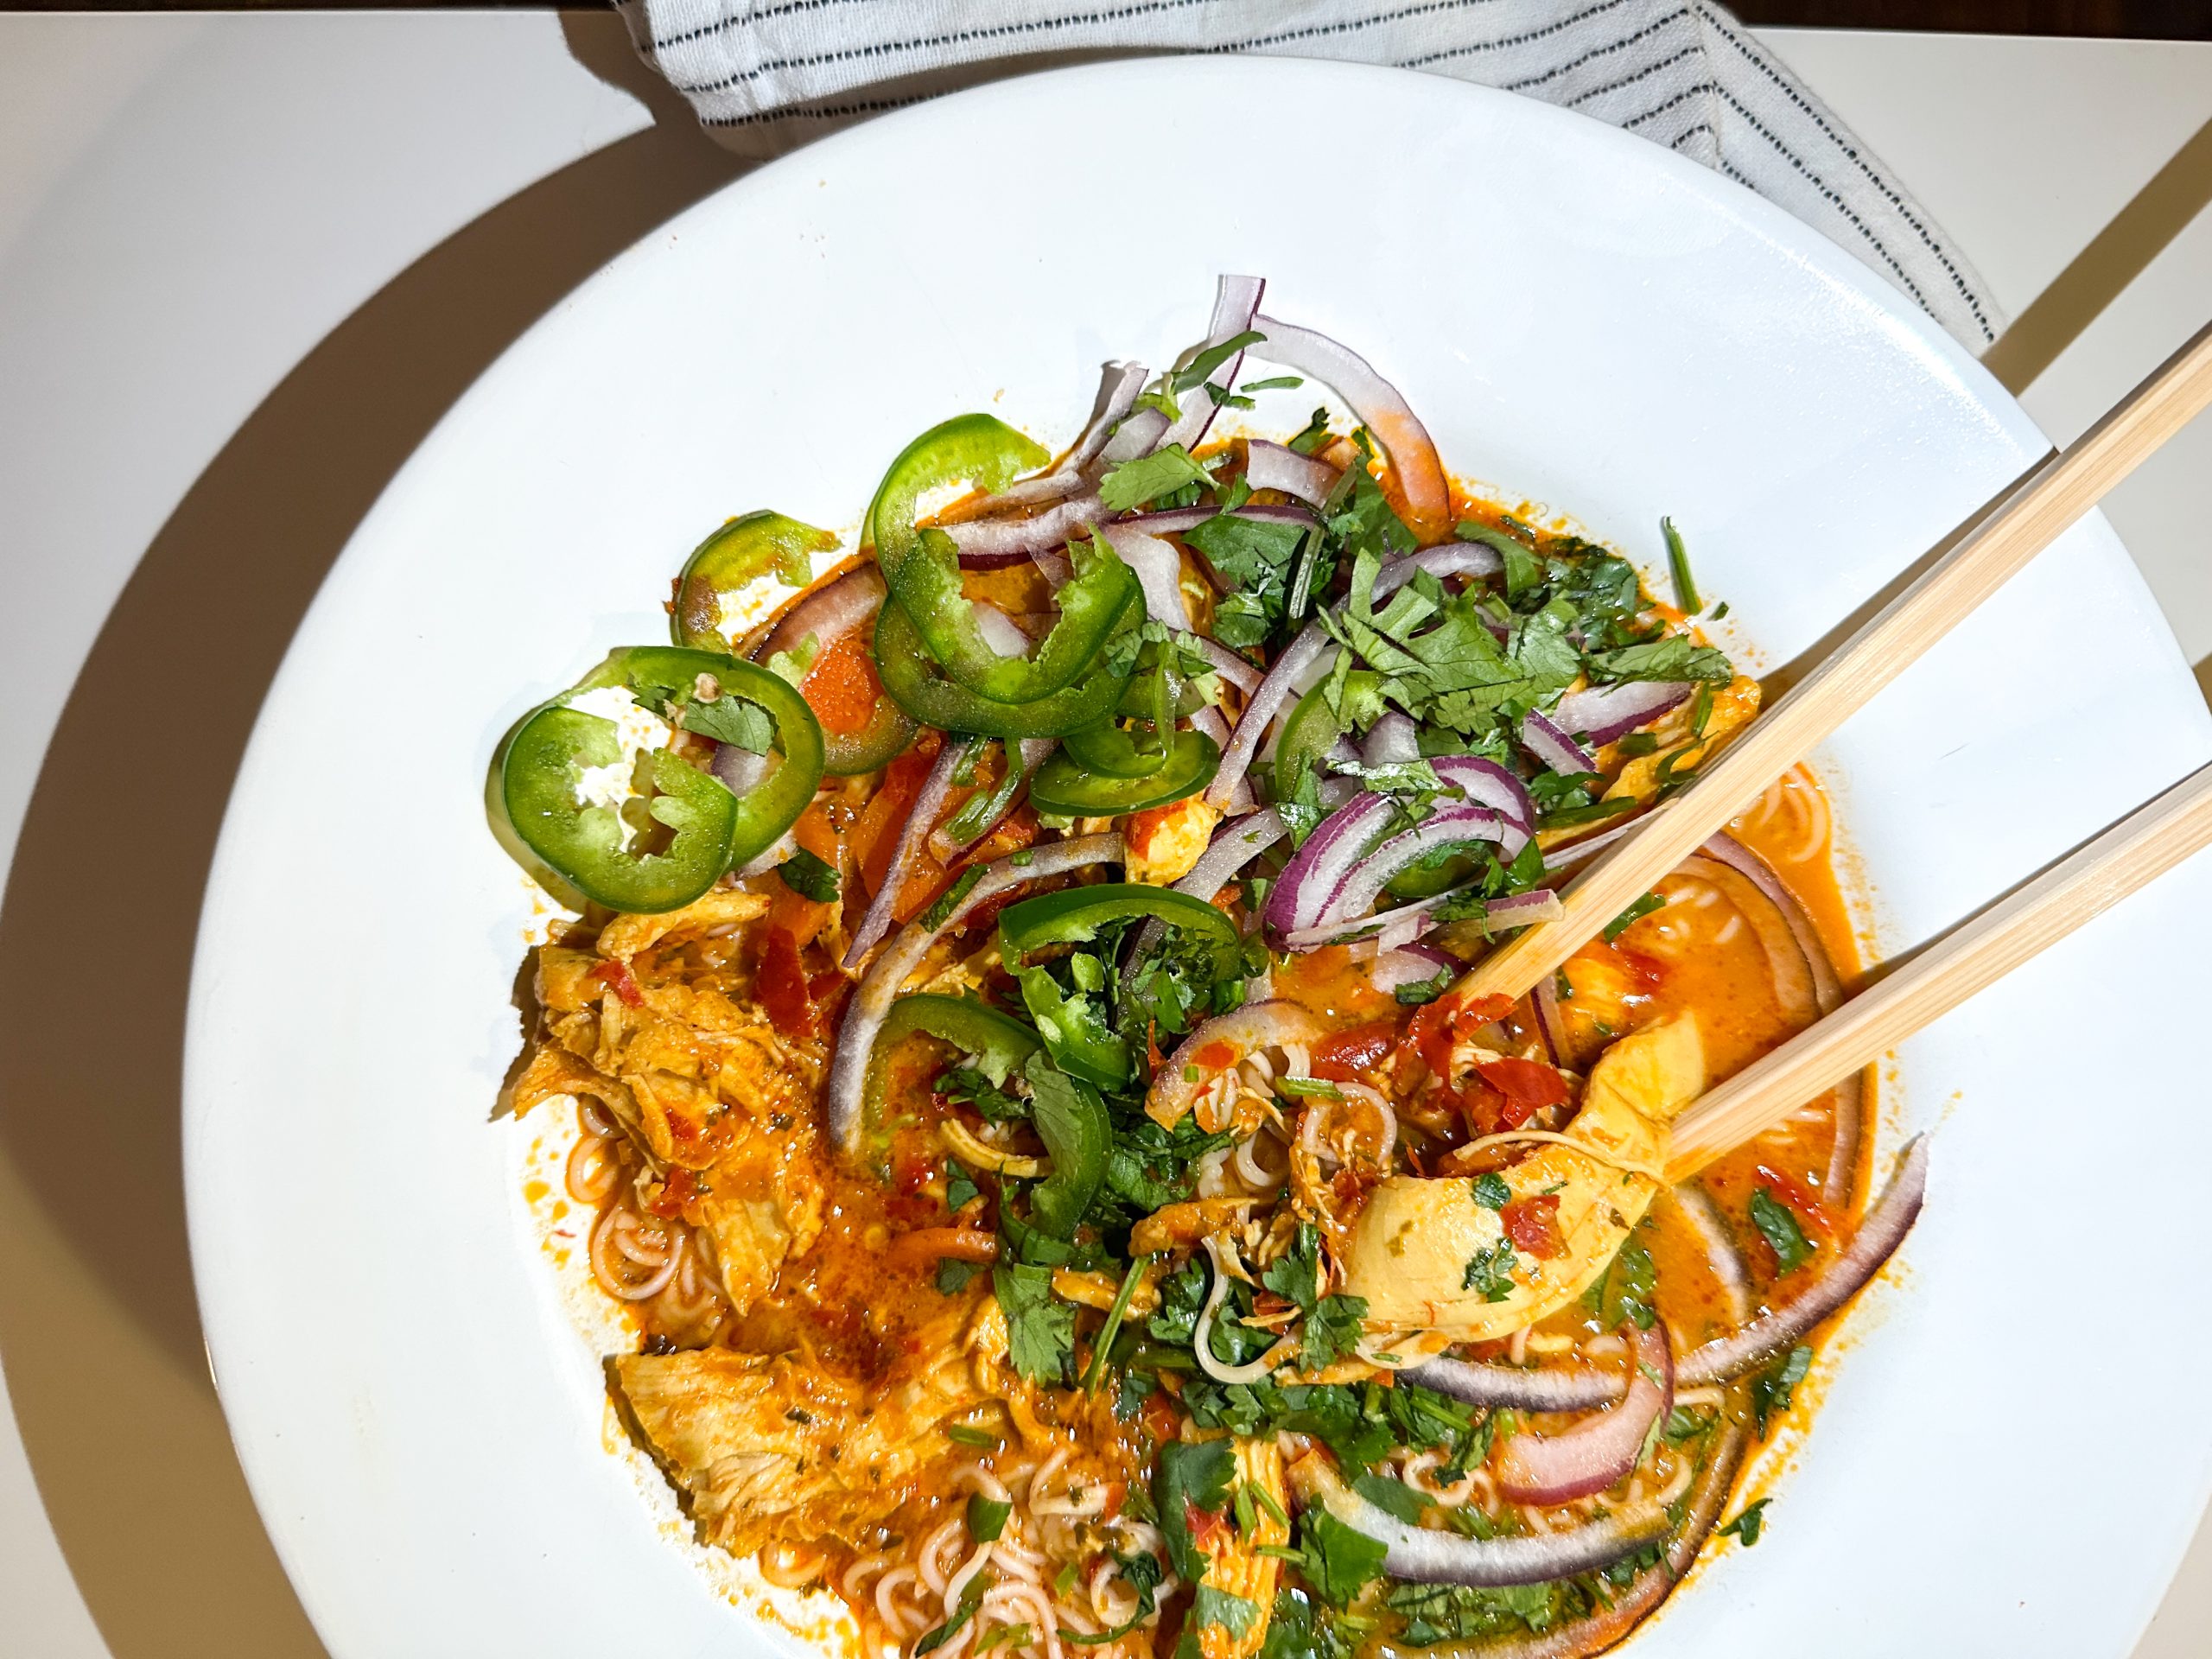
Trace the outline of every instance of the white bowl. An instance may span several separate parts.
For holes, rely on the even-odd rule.
[[[1075,431],[1107,357],[1160,360],[1199,332],[1219,270],[1265,274],[1268,309],[1351,341],[1406,391],[1455,471],[1571,513],[1651,568],[1662,512],[1687,531],[1702,588],[1732,603],[1731,645],[1770,665],[1811,644],[2046,447],[2015,403],[1929,321],[1850,256],[1755,196],[1647,143],[1536,103],[1413,73],[1275,59],[1116,62],[1013,82],[912,109],[823,142],[728,188],[618,259],[512,349],[438,427],[361,528],[305,621],[263,714],[226,820],[196,961],[186,1082],[189,1214],[202,1310],[223,1399],[260,1510],[319,1632],[339,1655],[722,1653],[770,1639],[696,1571],[607,1435],[600,1359],[563,1306],[519,1188],[520,1129],[490,1115],[520,1034],[510,1005],[531,894],[484,826],[486,761],[509,722],[614,645],[663,639],[667,582],[705,529],[757,505],[849,529],[887,457],[929,423],[982,407],[1057,444]],[[2212,1429],[2191,1403],[2212,1346],[2191,1305],[2212,1125],[2186,1039],[2212,1001],[2212,964],[2176,918],[2206,914],[2212,868],[2200,860],[2002,985],[1901,1056],[1885,1132],[1940,1123],[1930,1201],[1902,1263],[1858,1310],[1757,1551],[1720,1548],[1632,1648],[1638,1654],[2122,1655],[2148,1618],[2212,1482]],[[1843,731],[1821,758],[1872,889],[1866,922],[1884,949],[1925,938],[2212,753],[2212,726],[2160,615],[2110,531],[2082,524]],[[1294,396],[1261,412],[1294,427],[1307,405]]]

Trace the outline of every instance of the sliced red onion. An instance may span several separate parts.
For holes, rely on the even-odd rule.
[[[1123,524],[1109,526],[1102,533],[1138,579],[1150,618],[1185,634],[1192,632],[1192,621],[1180,588],[1181,560],[1176,547],[1158,537]]]
[[[1194,633],[1179,643],[1205,657],[1216,674],[1249,697],[1259,689],[1262,677],[1262,671],[1242,655],[1204,635]]]
[[[800,596],[776,623],[752,657],[763,664],[778,652],[796,651],[810,633],[824,650],[856,627],[872,625],[887,589],[879,566],[872,560],[858,564],[811,592]]]
[[[1292,1467],[1292,1479],[1324,1505],[1337,1520],[1385,1546],[1384,1572],[1400,1580],[1491,1587],[1542,1582],[1605,1567],[1664,1535],[1670,1528],[1665,1510],[1649,1503],[1629,1506],[1584,1526],[1532,1535],[1478,1539],[1451,1530],[1420,1527],[1400,1521],[1343,1485],[1333,1470],[1318,1470],[1320,1453],[1309,1453]]]
[[[1260,1049],[1287,1044],[1311,1045],[1326,1036],[1326,1027],[1301,1005],[1280,999],[1254,1002],[1205,1021],[1189,1033],[1159,1068],[1146,1102],[1146,1114],[1162,1125],[1173,1125],[1190,1112],[1203,1090],[1223,1068],[1202,1065],[1196,1058],[1210,1046],[1219,1042],[1234,1050],[1237,1060]]]
[[[1593,747],[1600,747],[1654,721],[1688,699],[1695,689],[1690,682],[1631,682],[1572,692],[1562,697],[1550,717],[1554,724],[1563,732],[1578,734]]]
[[[1317,621],[1307,625],[1283,652],[1250,696],[1204,798],[1217,807],[1225,807],[1246,773],[1271,723],[1282,709],[1300,677],[1313,668],[1333,643]]]
[[[1540,711],[1531,709],[1524,717],[1519,733],[1521,746],[1542,766],[1554,772],[1568,775],[1594,774],[1598,769],[1594,758],[1573,741],[1568,734]]]
[[[1181,534],[1221,514],[1217,507],[1197,506],[1131,515],[1116,522],[1155,535]],[[1303,508],[1283,505],[1247,505],[1230,510],[1228,516],[1262,522],[1311,526],[1319,523],[1313,514]]]
[[[1620,1400],[1624,1393],[1624,1380],[1617,1374],[1583,1368],[1525,1369],[1500,1363],[1478,1363],[1440,1357],[1400,1372],[1401,1379],[1476,1406],[1543,1412],[1566,1413],[1593,1410]]]
[[[1335,944],[1349,944],[1370,938],[1376,938],[1379,948],[1387,938],[1389,948],[1400,948],[1427,933],[1434,925],[1432,913],[1448,900],[1463,899],[1474,889],[1471,883],[1412,901],[1397,908],[1347,920],[1325,920],[1281,935],[1285,948],[1301,952]]]
[[[1209,704],[1198,709],[1190,718],[1191,728],[1214,741],[1217,752],[1225,748],[1232,735],[1227,720],[1217,708]],[[1234,818],[1250,814],[1258,804],[1248,779],[1239,779],[1228,801],[1221,810],[1224,817]]]
[[[1338,470],[1319,461],[1269,441],[1253,439],[1248,444],[1244,479],[1252,490],[1271,489],[1289,494],[1317,508],[1325,504],[1342,476]]]
[[[1431,854],[1478,841],[1503,850],[1505,841],[1518,833],[1523,845],[1527,836],[1501,814],[1486,807],[1466,804],[1439,807],[1424,822],[1387,840],[1367,853],[1355,850],[1336,889],[1310,923],[1302,917],[1281,926],[1281,931],[1319,922],[1341,922],[1365,917],[1389,882]],[[1291,871],[1286,869],[1284,887],[1292,886]]]
[[[1293,856],[1268,899],[1264,918],[1268,927],[1285,938],[1319,924],[1328,906],[1395,810],[1389,798],[1364,791],[1321,822]]]
[[[876,892],[839,965],[847,974],[853,973],[893,924],[896,901],[941,816],[956,772],[974,746],[947,736],[903,824],[880,888]]]
[[[1105,364],[1100,390],[1090,420],[1065,457],[1050,470],[1014,483],[981,504],[977,517],[987,517],[1002,510],[1061,499],[1084,487],[1084,470],[1096,455],[1116,427],[1131,410],[1148,373],[1141,363]]]
[[[1560,919],[1564,906],[1555,892],[1548,888],[1539,888],[1489,901],[1485,906],[1485,922],[1488,928],[1518,927]]]
[[[1004,656],[1027,656],[1034,643],[1028,634],[1007,613],[987,601],[978,601],[973,607],[979,633],[992,650]]]
[[[1121,836],[1110,833],[1042,844],[984,865],[980,879],[940,925],[931,928],[912,921],[897,934],[860,982],[840,1027],[826,1090],[828,1125],[833,1142],[849,1152],[855,1144],[862,1123],[864,1082],[869,1058],[888,1009],[935,942],[979,907],[1014,886],[1100,863],[1121,861],[1124,855]]]
[[[1432,756],[1431,768],[1441,780],[1459,791],[1470,803],[1492,808],[1512,822],[1521,833],[1503,852],[1507,861],[1516,855],[1534,831],[1536,817],[1535,805],[1522,781],[1509,769],[1486,758],[1471,755]]]
[[[1627,1587],[1613,1591],[1603,1611],[1538,1632],[1484,1639],[1481,1659],[1582,1659],[1611,1650],[1662,1604],[1690,1567],[1722,1515],[1749,1440],[1747,1402],[1733,1399],[1708,1431],[1708,1440],[1689,1491],[1681,1524],[1669,1544],[1661,1563],[1637,1574]]]
[[[1693,1181],[1679,1184],[1662,1194],[1660,1201],[1670,1205],[1688,1227],[1698,1235],[1735,1325],[1740,1328],[1751,1322],[1755,1310],[1749,1268],[1712,1199],[1702,1185]]]
[[[1253,814],[1224,823],[1190,872],[1173,885],[1175,890],[1211,901],[1255,858],[1285,837],[1287,830],[1276,809],[1270,807]]]
[[[1425,944],[1412,944],[1379,952],[1369,967],[1370,982],[1376,991],[1388,995],[1405,986],[1433,982],[1440,973],[1458,973],[1459,963],[1440,949]]]
[[[1736,872],[1751,883],[1781,916],[1810,975],[1814,1001],[1819,1014],[1832,1013],[1844,1000],[1840,979],[1815,925],[1796,896],[1766,861],[1741,841],[1723,832],[1710,838],[1700,849],[1705,855]],[[1856,1173],[1865,1116],[1864,1077],[1857,1074],[1836,1088],[1835,1138],[1822,1187],[1823,1196],[1833,1202],[1847,1203]]]
[[[1207,339],[1183,354],[1178,362],[1186,365],[1200,353],[1251,329],[1265,287],[1264,278],[1224,274],[1218,278],[1217,299]],[[1202,385],[1178,396],[1181,416],[1164,431],[1154,447],[1162,448],[1178,443],[1192,451],[1203,442],[1220,407]],[[1230,387],[1244,358],[1241,349],[1216,367],[1208,382],[1226,390]]]
[[[1897,1176],[1862,1222],[1849,1247],[1834,1259],[1796,1299],[1731,1336],[1702,1345],[1683,1358],[1680,1373],[1682,1386],[1697,1387],[1729,1379],[1752,1370],[1787,1351],[1850,1300],[1883,1268],[1910,1231],[1924,1203],[1929,1156],[1928,1137],[1922,1135],[1907,1145]]]
[[[1156,408],[1146,407],[1128,415],[1116,429],[1096,458],[1103,466],[1110,467],[1147,454],[1156,447],[1169,426],[1167,416]]]
[[[1417,540],[1431,542],[1446,533],[1449,518],[1449,493],[1440,460],[1428,433],[1403,396],[1359,355],[1331,337],[1261,315],[1250,325],[1266,337],[1252,354],[1313,378],[1337,392],[1385,450],[1396,475]]]
[[[711,773],[741,800],[760,783],[768,769],[769,757],[729,743],[717,743],[709,764]]]
[[[1363,766],[1373,767],[1409,763],[1420,760],[1418,728],[1414,721],[1402,711],[1391,710],[1381,716],[1361,743],[1358,758]]]
[[[1482,543],[1452,542],[1420,550],[1385,563],[1377,572],[1371,592],[1374,602],[1379,605],[1408,584],[1417,572],[1425,570],[1440,579],[1456,575],[1483,576],[1497,574],[1502,568],[1502,556],[1493,549]]]
[[[1633,1350],[1625,1395],[1620,1405],[1553,1436],[1524,1430],[1507,1441],[1496,1460],[1499,1491],[1519,1503],[1555,1505],[1608,1490],[1627,1478],[1637,1464],[1652,1427],[1672,1408],[1675,1364],[1664,1323],[1656,1321],[1648,1331],[1623,1326]]]
[[[1061,546],[1073,535],[1109,517],[1096,492],[1089,492],[1027,517],[974,519],[942,526],[958,549],[960,562],[963,569],[980,569],[1007,567]]]

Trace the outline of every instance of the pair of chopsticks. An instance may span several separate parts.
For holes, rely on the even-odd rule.
[[[1469,970],[1458,990],[1522,997],[1800,760],[2212,402],[2212,327],[2209,324],[2069,447],[2049,457],[1987,515],[1960,529],[1951,548],[1845,644],[1753,721],[1681,792],[1663,803],[1560,893],[1561,915],[1530,927]],[[2005,898],[1940,937],[1900,968],[1699,1099],[1675,1121],[1669,1178],[1684,1179],[1874,1060],[1978,991],[2212,842],[2212,766],[2197,772]]]

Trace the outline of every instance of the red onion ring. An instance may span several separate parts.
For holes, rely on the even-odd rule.
[[[1794,1300],[1729,1336],[1709,1341],[1683,1357],[1675,1368],[1675,1385],[1685,1389],[1732,1382],[1788,1350],[1837,1311],[1879,1273],[1908,1234],[1924,1203],[1929,1148],[1924,1135],[1908,1144],[1897,1175],[1864,1219],[1850,1245]],[[1621,1376],[1583,1370],[1524,1370],[1440,1357],[1402,1371],[1403,1379],[1474,1405],[1548,1412],[1589,1411],[1619,1401],[1625,1392]]]
[[[1051,842],[1006,856],[983,867],[980,879],[939,926],[925,929],[918,920],[901,930],[874,963],[855,992],[839,1030],[826,1090],[827,1123],[833,1143],[849,1151],[855,1145],[862,1121],[864,1084],[869,1058],[887,1014],[905,983],[938,938],[958,927],[976,909],[1012,887],[1099,863],[1122,860],[1122,841],[1117,832]]]
[[[1567,775],[1596,773],[1596,760],[1552,720],[1534,709],[1525,715],[1518,734],[1522,747],[1541,765],[1553,771]]]
[[[1639,808],[1613,819],[1612,828],[1554,848],[1546,853],[1545,866],[1547,875],[1555,875],[1579,869],[1628,833],[1649,808]]]
[[[1319,823],[1292,857],[1268,899],[1263,918],[1269,927],[1286,938],[1319,924],[1334,897],[1395,810],[1388,797],[1363,791]]]
[[[1508,860],[1517,854],[1534,832],[1537,815],[1532,800],[1520,779],[1510,769],[1484,757],[1470,755],[1444,755],[1431,758],[1431,768],[1442,781],[1459,791],[1470,803],[1491,808],[1512,822],[1522,833],[1504,855]]]
[[[1425,570],[1440,579],[1454,575],[1484,576],[1496,574],[1502,569],[1502,556],[1493,549],[1482,543],[1452,542],[1416,550],[1385,563],[1377,572],[1371,592],[1372,601],[1379,605],[1409,582],[1415,573]]]
[[[1528,838],[1526,833],[1499,813],[1484,806],[1439,806],[1428,818],[1364,853],[1353,847],[1344,875],[1312,923],[1338,922],[1365,918],[1388,883],[1429,855],[1452,846],[1478,841],[1497,847],[1502,861],[1509,861]],[[1287,868],[1282,886],[1287,889],[1294,884],[1291,871]],[[1294,893],[1285,912],[1293,913],[1300,907]],[[1325,823],[1306,845],[1319,838]],[[1290,926],[1311,925],[1301,919]]]
[[[1200,1023],[1178,1046],[1157,1071],[1144,1108],[1148,1116],[1163,1126],[1173,1126],[1192,1110],[1200,1093],[1224,1068],[1201,1065],[1197,1058],[1211,1043],[1224,1043],[1236,1051],[1237,1060],[1263,1047],[1288,1044],[1311,1045],[1326,1036],[1326,1027],[1302,1006],[1283,1000],[1271,999],[1250,1003]]]
[[[1449,527],[1449,493],[1440,460],[1432,439],[1404,397],[1362,357],[1328,336],[1259,314],[1250,325],[1267,337],[1252,354],[1318,380],[1340,395],[1386,452],[1404,497],[1416,538],[1425,543],[1437,540]]]
[[[779,652],[795,652],[810,632],[819,646],[825,650],[854,629],[872,624],[887,589],[880,568],[872,559],[858,564],[800,598],[779,619],[752,654],[753,660],[764,663]]]
[[[1632,682],[1570,692],[1561,698],[1550,718],[1553,724],[1565,734],[1578,734],[1592,747],[1601,747],[1630,732],[1649,725],[1690,697],[1695,687],[1688,682]]]
[[[1572,1529],[1536,1535],[1477,1539],[1452,1531],[1417,1527],[1398,1520],[1343,1485],[1333,1469],[1320,1467],[1321,1454],[1311,1452],[1292,1466],[1291,1478],[1340,1522],[1385,1546],[1384,1571],[1398,1580],[1490,1587],[1543,1582],[1605,1567],[1664,1535],[1669,1529],[1666,1511],[1654,1504],[1639,1505]]]
[[[1213,741],[1217,752],[1225,747],[1231,735],[1226,719],[1217,708],[1209,704],[1200,707],[1190,718],[1191,727]],[[1224,810],[1224,816],[1234,817],[1249,814],[1257,804],[1248,779],[1240,779]]]
[[[1338,470],[1318,460],[1269,441],[1255,439],[1248,441],[1244,480],[1252,490],[1273,489],[1293,496],[1318,509],[1325,502],[1343,475]]]
[[[982,569],[1008,567],[1063,545],[1076,531],[1109,517],[1096,493],[1090,491],[1028,517],[971,519],[940,527],[958,549],[963,569]]]
[[[732,794],[741,800],[759,784],[768,768],[769,757],[732,744],[717,742],[709,762],[709,771]]]
[[[1684,1519],[1659,1565],[1642,1573],[1601,1611],[1543,1632],[1487,1639],[1481,1647],[1482,1659],[1584,1659],[1610,1649],[1660,1605],[1688,1571],[1721,1516],[1748,1442],[1749,1404],[1739,1399],[1731,1401],[1711,1430],[1701,1465],[1691,1488]]]
[[[1811,978],[1815,1007],[1821,1015],[1834,1011],[1843,1001],[1841,980],[1808,913],[1765,861],[1742,842],[1723,831],[1708,839],[1700,852],[1748,880],[1778,912],[1803,957]],[[1866,1115],[1864,1076],[1855,1075],[1836,1088],[1835,1139],[1821,1189],[1823,1197],[1838,1203],[1848,1203],[1856,1173]]]
[[[1101,387],[1090,417],[1073,446],[1058,463],[1046,471],[1017,481],[978,505],[976,518],[990,517],[1006,510],[1064,498],[1083,487],[1084,469],[1096,455],[1115,428],[1131,410],[1148,373],[1142,364],[1110,362],[1103,366]]]
[[[1243,656],[1207,636],[1194,633],[1179,643],[1205,657],[1216,674],[1234,686],[1249,699],[1258,690],[1262,679],[1262,671]]]
[[[904,823],[884,878],[839,964],[846,973],[852,974],[893,925],[896,902],[912,870],[940,818],[957,771],[975,747],[972,742],[947,736]]]
[[[1633,1472],[1653,1426],[1671,1408],[1674,1395],[1674,1367],[1671,1346],[1664,1324],[1656,1320],[1649,1330],[1637,1330],[1631,1322],[1622,1328],[1633,1351],[1624,1398],[1619,1406],[1552,1436],[1525,1430],[1509,1440],[1496,1460],[1500,1492],[1519,1503],[1556,1505],[1610,1489]]]
[[[956,841],[945,834],[942,824],[931,833],[929,846],[932,855],[949,867],[953,861],[988,836],[1019,804],[1028,780],[1058,745],[1058,738],[1028,738],[1019,740],[1014,764],[1018,765],[1022,785],[1007,793],[997,813],[967,839]]]
[[[1532,993],[1532,1001],[1539,1033],[1554,1065],[1565,1065],[1570,1050],[1566,1039],[1565,1027],[1557,994],[1557,973],[1544,975]]]
[[[1485,906],[1485,923],[1491,927],[1530,925],[1539,922],[1558,920],[1563,913],[1563,906],[1555,892],[1548,888],[1537,888],[1490,901]]]
[[[1144,596],[1147,610],[1151,619],[1182,633],[1193,633],[1192,617],[1180,589],[1181,559],[1177,548],[1156,536],[1124,523],[1109,526],[1102,531],[1116,553],[1136,576]]]
[[[1250,696],[1204,798],[1217,807],[1225,807],[1243,779],[1266,733],[1302,675],[1310,671],[1333,643],[1317,621],[1307,625],[1283,652]]]
[[[1702,1386],[1740,1376],[1785,1351],[1845,1304],[1884,1268],[1909,1232],[1924,1205],[1929,1145],[1924,1134],[1907,1144],[1896,1178],[1863,1220],[1851,1244],[1798,1297],[1732,1335],[1703,1345],[1686,1356],[1679,1370],[1684,1387]]]

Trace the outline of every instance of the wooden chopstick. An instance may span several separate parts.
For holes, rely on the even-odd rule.
[[[1620,914],[1912,663],[2212,401],[2212,325],[2209,325],[2075,442],[2043,463],[1996,508],[1848,641],[1734,738],[1684,791],[1661,804],[1561,892],[1562,915],[1529,928],[1473,966],[1455,988],[1462,995],[1524,995]]]
[[[2006,897],[1946,932],[1894,971],[1699,1099],[1675,1120],[1667,1170],[1669,1180],[1683,1179],[1777,1122],[2112,906],[2212,842],[2212,766],[2201,769]]]

